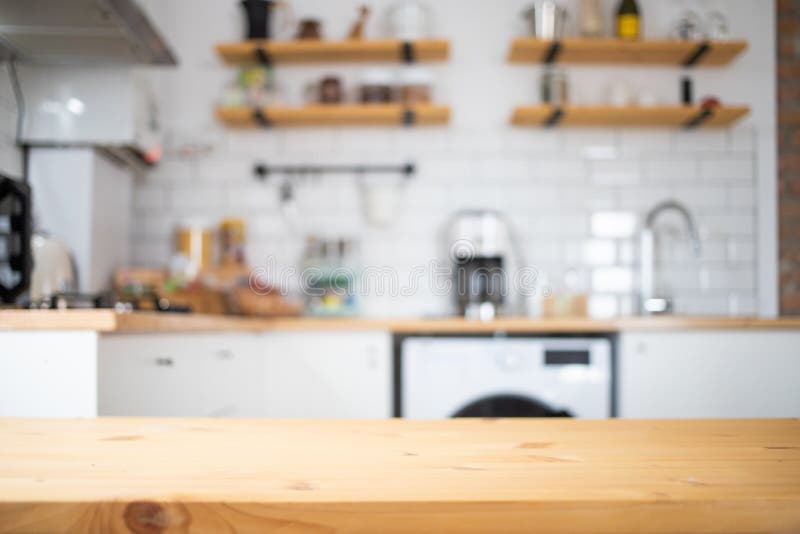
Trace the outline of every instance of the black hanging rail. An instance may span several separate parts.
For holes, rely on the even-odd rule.
[[[257,180],[264,181],[272,174],[279,174],[295,176],[330,174],[401,174],[408,178],[416,173],[416,166],[413,162],[400,165],[285,165],[268,165],[264,163],[257,163],[252,170]]]

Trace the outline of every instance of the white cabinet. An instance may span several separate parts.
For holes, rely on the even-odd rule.
[[[14,332],[0,332],[0,417],[92,417],[97,415],[97,352],[98,334],[94,332],[78,331],[18,331]]]
[[[276,332],[265,335],[263,390],[263,417],[327,418],[386,418],[391,416],[391,335],[387,332]]]
[[[620,334],[619,393],[621,417],[637,418],[800,417],[800,332],[774,330],[704,331],[631,332]]]
[[[238,334],[184,334],[110,335],[101,337],[99,349],[99,415],[154,416],[240,416],[257,415],[257,377],[259,373],[258,335]]]
[[[336,418],[382,418],[391,416],[391,335],[386,332],[304,332],[269,332],[271,333],[107,335],[101,337],[99,347],[99,415],[154,416],[198,416]]]

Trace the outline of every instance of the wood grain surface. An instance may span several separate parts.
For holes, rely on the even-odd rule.
[[[268,54],[271,60],[277,63],[363,62],[386,61],[403,61],[403,41],[392,39],[382,40],[345,40],[341,41],[309,40],[280,41],[270,40],[254,40],[216,44],[216,52],[227,64],[253,64],[258,62],[257,50],[261,48]],[[423,39],[410,42],[415,60],[424,62],[431,61],[445,61],[449,55],[449,41],[441,39]]]
[[[610,333],[622,331],[705,330],[751,329],[760,330],[800,330],[800,317],[787,317],[776,319],[766,319],[751,317],[696,317],[686,316],[636,317],[602,320],[586,318],[559,318],[536,319],[520,317],[504,317],[489,321],[468,320],[463,318],[390,318],[386,319],[366,318],[275,318],[269,319],[214,315],[147,312],[117,313],[112,310],[0,310],[0,333],[4,330],[88,330],[109,333],[120,333],[270,331],[384,330],[400,334],[446,333],[450,334],[471,333]]]
[[[703,111],[699,106],[679,106],[617,107],[608,105],[598,106],[582,106],[566,105],[561,107],[563,114],[556,127],[650,127],[681,128]],[[520,106],[513,111],[511,123],[517,126],[543,127],[557,107],[546,103],[538,105]],[[701,128],[726,128],[750,113],[748,106],[723,106],[713,110],[712,115],[697,127]]]
[[[290,127],[340,125],[366,126],[373,125],[402,125],[405,111],[410,109],[415,115],[415,125],[446,125],[450,118],[450,108],[442,105],[428,104],[415,104],[407,106],[400,104],[372,104],[318,104],[293,107],[270,106],[262,109],[262,113],[273,126]],[[252,127],[259,126],[250,107],[228,108],[220,107],[214,111],[217,119],[231,126],[242,127]]]
[[[593,64],[673,65],[681,65],[691,57],[703,42],[697,41],[673,40],[664,39],[656,40],[634,40],[630,41],[613,38],[567,38],[560,40],[561,46],[555,61],[560,63]],[[532,62],[543,62],[552,45],[552,41],[530,37],[513,39],[508,61],[515,63]],[[739,40],[711,41],[708,51],[698,61],[697,66],[725,66],[747,49],[747,42]]]
[[[78,420],[0,419],[0,532],[534,532],[800,532],[800,420],[733,420],[647,421],[532,420],[358,421],[120,419]]]

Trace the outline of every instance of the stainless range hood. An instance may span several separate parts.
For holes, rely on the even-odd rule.
[[[165,41],[134,0],[0,0],[0,57],[14,56],[19,62],[62,65],[125,64],[176,65],[176,60]]]

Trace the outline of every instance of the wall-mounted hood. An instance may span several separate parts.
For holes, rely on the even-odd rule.
[[[19,62],[47,64],[78,65],[86,66],[96,64],[137,64],[176,65],[176,60],[167,44],[134,0],[0,0],[0,57],[15,56]]]

